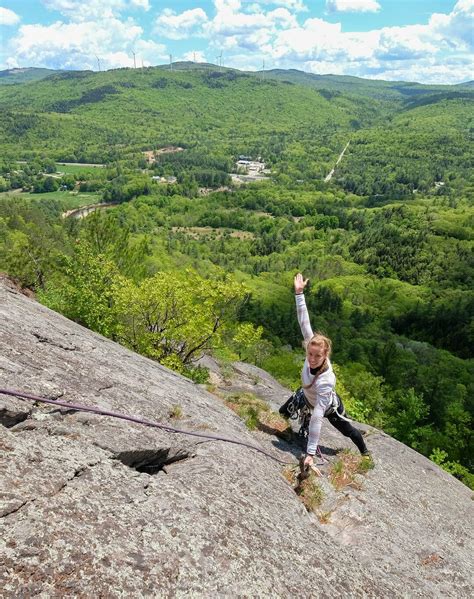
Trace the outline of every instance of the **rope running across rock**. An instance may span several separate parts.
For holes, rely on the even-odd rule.
[[[279,459],[263,449],[251,444],[238,440],[220,436],[179,429],[172,427],[168,425],[134,416],[128,415],[106,410],[93,406],[88,406],[80,404],[75,404],[59,400],[40,397],[15,390],[0,388],[0,394],[12,396],[21,399],[45,403],[57,406],[61,406],[76,411],[87,412],[96,414],[120,419],[147,426],[161,429],[167,432],[188,435],[215,441],[220,441],[240,445],[258,452],[270,458],[283,465],[295,465],[295,462],[287,462]]]

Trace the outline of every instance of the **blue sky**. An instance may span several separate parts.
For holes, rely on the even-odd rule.
[[[116,0],[0,0],[0,69],[34,66],[61,69],[104,69],[168,63],[170,59],[217,63],[221,54],[222,65],[247,70],[291,68],[319,74],[339,74],[390,80],[418,81],[424,83],[457,83],[473,79],[473,50],[474,0]]]

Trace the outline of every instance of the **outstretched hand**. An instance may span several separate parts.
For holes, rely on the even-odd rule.
[[[298,273],[294,278],[294,284],[295,292],[296,294],[301,293],[303,292],[309,280],[310,279],[304,279],[302,274]]]

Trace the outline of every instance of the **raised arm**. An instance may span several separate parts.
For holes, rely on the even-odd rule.
[[[294,283],[296,303],[297,317],[304,340],[308,340],[312,338],[313,334],[305,301],[304,293],[304,289],[308,283],[308,279],[304,279],[301,273],[298,273],[294,279]]]

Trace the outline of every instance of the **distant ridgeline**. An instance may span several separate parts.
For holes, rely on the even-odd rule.
[[[292,278],[299,270],[311,279],[307,299],[314,326],[332,337],[340,391],[355,418],[376,425],[435,461],[472,486],[472,416],[474,411],[472,318],[474,313],[472,136],[474,92],[472,82],[454,86],[380,81],[288,71],[243,72],[207,64],[177,63],[164,67],[93,72],[22,69],[0,72],[0,267],[49,306],[72,319],[203,383],[208,375],[195,362],[205,350],[228,360],[240,358],[263,367],[289,387],[297,386],[302,355],[292,292]],[[68,212],[89,206],[90,215],[82,219],[67,218]]]

